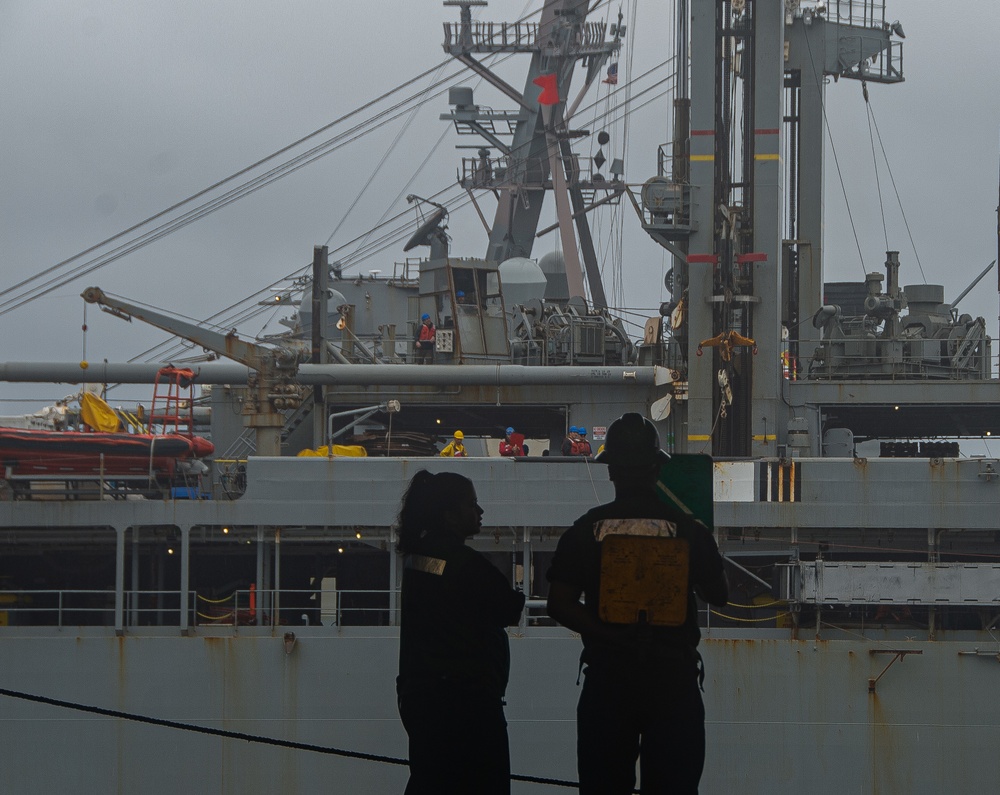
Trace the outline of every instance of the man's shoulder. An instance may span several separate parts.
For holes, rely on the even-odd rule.
[[[660,519],[667,520],[689,532],[708,531],[704,524],[693,516],[661,500],[654,495],[650,498],[634,499],[621,499],[596,507],[583,516],[579,521],[586,521],[591,524],[602,519]]]

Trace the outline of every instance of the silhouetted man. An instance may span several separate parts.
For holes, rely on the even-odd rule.
[[[610,425],[598,462],[607,463],[616,494],[613,502],[593,508],[562,535],[547,576],[550,583],[548,610],[551,617],[583,636],[585,681],[578,707],[578,770],[582,795],[625,795],[635,789],[635,759],[640,758],[641,791],[645,794],[692,795],[697,792],[705,755],[704,711],[700,688],[703,671],[697,647],[700,640],[695,595],[717,606],[726,605],[728,590],[716,542],[705,525],[657,498],[657,476],[668,455],[660,449],[656,428],[638,413],[627,413]]]

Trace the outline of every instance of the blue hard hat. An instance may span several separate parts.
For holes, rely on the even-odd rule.
[[[421,320],[426,320],[430,319],[430,318],[429,314],[426,314],[426,313],[422,315]]]
[[[512,427],[507,427],[505,432],[508,436],[509,435],[514,433],[514,428]]]
[[[464,297],[465,293],[462,291],[457,291],[456,296],[459,298]]]
[[[586,435],[587,431],[588,430],[584,427],[579,427],[577,432],[581,435]]]
[[[575,426],[570,426],[569,431],[571,433],[578,433],[579,429]]]

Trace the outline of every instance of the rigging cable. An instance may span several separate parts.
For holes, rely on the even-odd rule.
[[[387,119],[382,118],[406,105],[425,90],[381,112],[374,117],[270,170],[184,214],[141,235],[132,242],[117,247],[79,266],[67,276],[56,276],[46,282],[0,304],[0,315],[5,314],[108,264],[185,226],[204,217],[238,199],[246,197],[269,184],[304,167],[394,120],[407,111],[403,110]],[[439,80],[435,87],[443,85],[458,74]],[[380,120],[376,125],[363,129],[375,120]],[[444,93],[448,88],[443,88],[433,96]],[[50,272],[51,268],[27,281]]]
[[[360,249],[348,257],[353,260],[357,255],[357,262],[350,262],[350,266],[366,259],[407,238],[411,233],[411,224],[407,221],[401,225],[391,230],[378,239],[369,243],[365,250]],[[233,304],[210,317],[208,322],[216,320],[224,313],[234,310],[247,302],[267,294],[271,288],[276,288],[290,280],[299,279],[311,266],[311,262],[297,271],[274,282],[250,296]],[[252,307],[242,310],[243,314],[237,319],[231,318],[222,322],[222,326],[229,328],[268,310],[266,308]],[[452,202],[451,212],[454,213],[471,204],[471,200],[459,193]],[[654,95],[639,105],[628,110],[628,114],[636,112],[667,95],[669,89]],[[642,96],[675,78],[675,74],[671,74],[639,92],[634,97]],[[130,361],[149,356],[171,342],[173,337],[134,357]],[[361,240],[371,232],[357,237],[331,252],[335,254]],[[431,199],[439,199],[450,190],[455,189],[453,185],[432,194]],[[671,58],[645,72],[640,78],[645,77],[668,63]],[[408,207],[392,218],[390,222],[401,219],[409,213]]]
[[[340,229],[353,211],[358,205],[361,199],[373,184],[375,179],[398,145],[403,136],[407,132],[426,99],[422,99],[413,106],[408,117],[399,129],[390,145],[383,154],[376,166],[364,183],[363,187],[357,194],[327,239],[325,245],[329,245],[330,242]],[[446,65],[443,61],[435,75],[432,85],[440,71]]]
[[[885,244],[885,250],[889,251],[889,246],[885,215],[884,201],[882,195],[878,165],[875,149],[875,143],[872,125],[872,114],[871,107],[869,103],[869,94],[866,80],[862,79],[861,84],[866,110],[866,117],[868,126],[873,162],[873,167],[879,203],[880,212]]]
[[[671,74],[634,95],[636,97],[642,96],[654,90],[660,86],[674,79],[675,75]],[[383,239],[405,235],[409,229],[409,221],[405,221],[405,225],[393,230],[385,235]],[[636,107],[629,109],[628,113],[636,112],[649,104],[663,97],[668,92],[664,91],[657,94]],[[354,239],[337,248],[335,252],[340,251],[363,239],[369,232]],[[646,77],[668,63],[673,59],[668,59],[644,73],[640,78]],[[455,189],[455,185],[451,185],[434,194],[429,198],[438,199],[449,190]],[[408,215],[409,208],[402,211],[392,218],[390,222],[398,220]],[[300,271],[285,277],[285,280],[295,278],[310,267],[305,265]],[[605,113],[595,118],[595,121],[602,119],[609,114]],[[364,257],[371,256],[373,252],[365,252]],[[461,192],[457,192],[456,199],[462,196]]]
[[[397,92],[433,73],[447,63],[448,59],[416,76],[374,99],[260,160],[180,201],[161,211],[65,260],[55,264],[8,288],[0,290],[0,297],[30,283],[36,279],[79,259],[129,234],[183,206],[199,198],[270,161],[382,101]]]
[[[369,243],[366,249],[350,254],[349,259],[357,258],[357,262],[351,262],[350,266],[355,265],[395,244],[404,240],[412,233],[409,221],[391,230],[378,239]],[[217,320],[222,313],[234,310],[248,301],[266,294],[270,289],[278,287],[289,280],[298,279],[311,267],[311,262],[299,270],[272,283],[267,287],[213,315],[209,320]],[[454,214],[471,204],[471,200],[459,192],[452,203],[450,211]],[[636,112],[651,103],[657,101],[668,94],[669,89],[654,95],[641,104],[629,110],[628,113]],[[223,326],[230,327],[259,313],[268,310],[254,307],[243,311],[251,313],[238,321],[230,320],[223,322]],[[640,96],[673,79],[676,75],[670,75],[635,95]],[[156,350],[170,343],[169,339],[135,357],[132,361],[143,356],[150,355]],[[361,235],[330,253],[334,254],[349,247],[365,236]],[[439,199],[455,186],[450,186],[428,197],[435,200]],[[409,214],[406,208],[389,221],[397,220]]]
[[[405,238],[409,232],[409,223],[392,231],[383,236],[380,241],[376,241],[376,245],[370,246],[367,251],[363,253],[364,254],[358,258],[362,260],[384,249],[385,247]],[[646,88],[634,95],[633,99],[646,94],[663,84],[675,78],[675,75],[671,74],[653,84],[653,85]],[[665,65],[669,63],[674,59],[672,57],[654,66],[639,76],[636,80],[630,82],[637,82],[657,71]],[[651,102],[660,98],[667,92],[661,92],[637,107],[633,108],[630,108],[627,114],[637,111],[644,107]],[[232,305],[226,310],[221,310],[224,312],[241,305],[248,300],[266,293],[267,288],[256,293],[250,298]],[[298,278],[298,274],[300,274],[307,270],[309,266],[305,266],[302,270],[283,279],[270,285],[273,287],[290,278]],[[438,192],[434,197],[438,197],[454,186],[450,186],[450,187]],[[398,214],[392,220],[398,219],[407,214],[407,210]],[[459,208],[466,206],[472,201],[466,199],[459,206]],[[253,309],[251,310],[246,310],[253,313],[267,310]],[[353,132],[358,129],[362,125],[360,125],[348,132]],[[404,103],[400,103],[393,107],[397,108],[404,104]],[[141,244],[144,245],[153,240],[147,240]],[[216,314],[213,318],[217,318],[222,312]],[[232,322],[225,324],[228,326],[232,326]],[[398,118],[401,113],[392,118]],[[355,238],[354,242],[361,238]],[[122,254],[118,256],[125,256]],[[425,91],[420,93],[426,93]],[[419,95],[413,95],[418,97]],[[603,114],[603,116],[608,114]],[[351,258],[353,259],[353,254]],[[440,85],[439,81],[438,85]]]
[[[27,279],[0,292],[1,297],[97,250],[109,243],[119,239],[139,229],[200,197],[205,195],[240,176],[250,172],[274,158],[291,150],[308,140],[326,131],[359,113],[375,105],[412,84],[437,71],[449,63],[451,59],[445,59],[443,62],[406,81],[398,86],[322,127],[234,174],[212,185],[131,227],[67,259],[31,276]],[[81,271],[78,267],[76,277],[84,275],[117,259],[121,256],[158,239],[162,236],[198,219],[229,203],[227,201],[202,213],[191,211],[181,218],[194,214],[185,223],[174,226],[173,223],[164,224],[157,228],[161,230],[169,226],[174,227],[161,234],[153,236],[132,248],[104,262],[99,262],[103,257],[97,257],[84,264],[81,268],[92,265],[89,269]],[[12,309],[30,302],[41,296],[70,282],[72,278],[65,279],[57,284],[53,283],[60,277],[56,277],[16,298],[0,303],[0,315],[5,314]],[[366,123],[371,122],[426,93],[427,89],[378,114]],[[295,163],[318,149],[330,144],[329,140],[323,144],[283,165],[271,170],[270,174],[287,167],[289,163]],[[257,188],[235,196],[232,200],[248,195],[264,185],[260,184]],[[461,74],[462,70],[437,83],[439,85]],[[276,179],[294,172],[298,168],[294,168],[274,178]],[[232,196],[239,193],[240,189],[233,189],[226,196]],[[15,301],[19,301],[14,307],[6,308]],[[348,133],[358,130],[362,125],[358,125]],[[112,251],[116,252],[120,251],[124,247],[120,246]],[[258,177],[247,185],[262,178]],[[33,295],[29,295],[33,291],[38,291]],[[275,180],[268,180],[267,184]],[[137,239],[142,240],[144,235]],[[209,202],[204,207],[213,203]]]
[[[381,226],[395,205],[405,196],[411,193],[411,187],[448,135],[449,129],[445,127],[434,146],[428,151],[424,158],[404,185],[388,205],[376,224],[365,236],[362,242],[358,247],[359,250],[373,232]],[[529,0],[522,9],[518,22],[522,22],[536,15],[540,15],[541,8],[530,14],[526,13],[531,4]],[[498,65],[512,57],[516,53],[510,53],[502,58],[494,59],[492,65]],[[326,241],[328,246],[343,222],[341,222]],[[416,114],[416,108],[404,127],[404,129],[409,126]],[[393,143],[393,149],[402,135],[402,130]],[[478,88],[484,80],[480,77],[474,88]]]
[[[414,171],[410,178],[388,205],[376,225],[366,234],[362,243],[366,242],[369,236],[383,223],[398,201],[404,196],[410,193],[410,188],[447,136],[448,128],[445,128],[434,145],[425,156],[423,160]],[[389,149],[384,155],[372,176],[377,174],[416,116],[417,112],[426,100],[422,100],[413,110],[410,116],[397,135]],[[369,179],[355,201],[327,239],[326,246],[330,243],[362,195],[373,182]],[[530,6],[530,0],[523,8],[516,24],[527,20],[534,16],[541,14],[541,8],[528,15],[527,11]],[[501,58],[494,59],[491,65],[498,65],[513,57],[514,53],[510,53]],[[450,60],[446,60],[439,65],[442,70]],[[484,78],[480,78],[476,86],[480,86]]]
[[[868,101],[866,96],[866,101],[868,104],[871,122],[874,126],[875,132],[891,183],[893,187],[894,191],[906,231],[923,280],[926,284],[927,279],[911,232],[898,188],[895,182],[893,172],[886,153],[874,111],[874,109]]]
[[[859,257],[859,264],[861,268],[863,279],[867,276],[864,264],[864,258],[846,189],[842,171],[827,114],[824,92],[820,91],[822,117],[824,125],[830,144],[840,185],[844,198],[849,221]],[[818,84],[822,84],[818,79],[819,75],[816,66],[815,61],[809,40],[809,36],[804,37],[813,73],[813,78]]]
[[[392,765],[408,765],[408,760],[399,758],[275,738],[198,725],[77,703],[4,688],[0,688],[0,696],[28,701],[101,716],[212,736],[280,747],[289,749],[308,751]],[[511,773],[510,780],[544,785],[577,788],[579,783],[560,779],[516,774]]]

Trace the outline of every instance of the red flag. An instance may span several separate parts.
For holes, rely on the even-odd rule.
[[[544,105],[554,105],[558,103],[559,99],[557,81],[557,75],[554,73],[550,74],[541,75],[533,80],[533,83],[541,87],[542,90],[538,99],[539,104]]]

